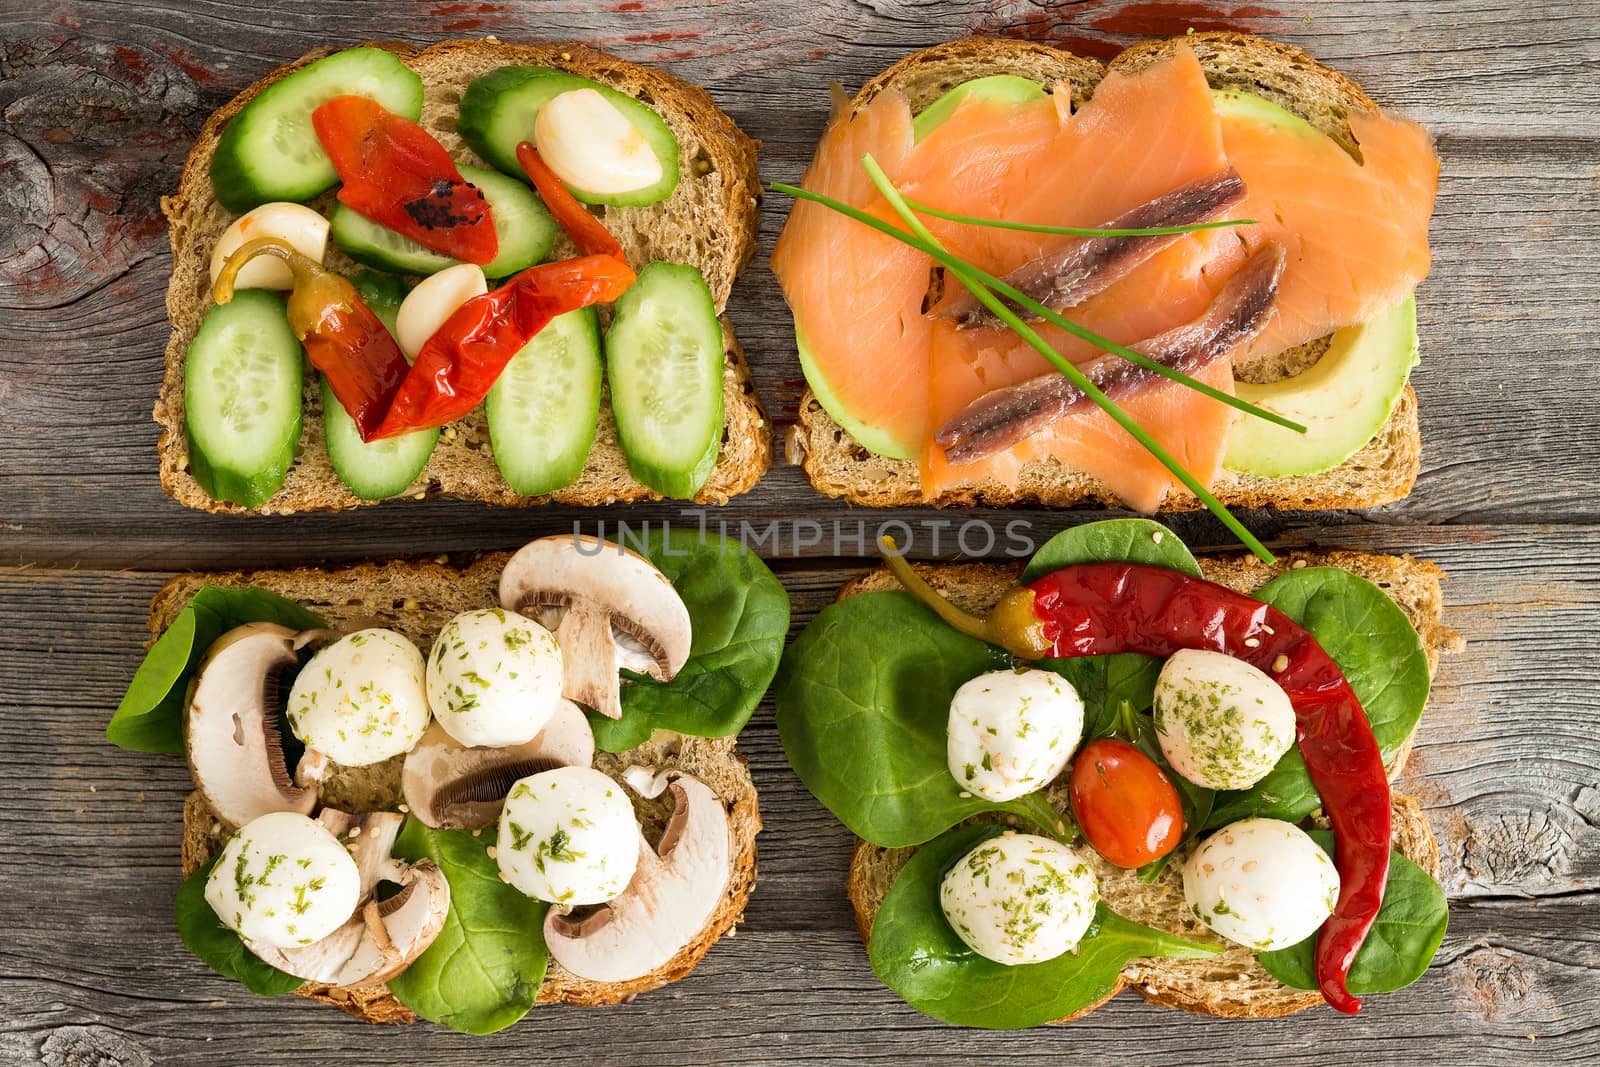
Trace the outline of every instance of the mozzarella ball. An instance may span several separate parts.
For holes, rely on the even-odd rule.
[[[537,622],[510,611],[492,607],[463,613],[446,624],[433,645],[427,667],[427,695],[437,720],[450,736],[465,746],[505,747],[527,743],[541,731],[561,700],[563,657],[552,634]]]
[[[1154,693],[1154,723],[1162,751],[1175,773],[1196,784],[1216,790],[1247,789],[1267,775],[1296,739],[1296,717],[1286,692],[1265,673],[1250,664],[1218,652],[1183,649],[1168,659],[1161,672]]]
[[[343,844],[324,825],[298,813],[276,812],[257,817],[230,838],[207,878],[204,897],[222,923],[248,941],[281,948],[293,948],[322,940],[353,916],[361,896],[361,879],[355,862]]]
[[[241,246],[249,241],[265,237],[276,237],[320,264],[324,257],[329,231],[329,221],[316,211],[301,204],[289,202],[272,202],[255,207],[238,218],[224,231],[214,247],[210,265],[210,278],[214,285],[229,257]],[[260,254],[239,269],[234,284],[236,289],[254,288],[289,290],[293,288],[293,273],[284,261],[270,254]]]
[[[603,773],[588,767],[573,766],[554,769],[520,779],[509,793],[500,816],[496,858],[503,879],[530,897],[565,906],[600,904],[621,894],[632,878],[637,863],[641,839],[633,809],[621,786]]]
[[[550,99],[540,110],[534,124],[534,141],[543,160],[564,182],[591,194],[621,194],[648,187],[662,180],[663,166],[643,133],[604,95],[591,87],[564,92]]]
[[[312,749],[347,767],[370,765],[410,751],[428,728],[430,713],[424,686],[424,661],[416,646],[401,634],[385,629],[369,629],[350,634],[321,649],[296,676],[286,710],[294,734]]]
[[[1193,914],[1218,934],[1231,941],[1258,950],[1280,949],[1300,942],[1318,930],[1334,910],[1340,887],[1339,875],[1331,859],[1306,833],[1290,823],[1270,818],[1252,818],[1230,824],[1205,840],[1192,854],[1183,870],[1185,898]]]
[[[946,918],[961,939],[980,956],[1005,965],[1036,963],[1054,958],[1076,947],[1093,919],[1099,897],[1097,882],[1087,862],[1075,849],[1049,838],[1009,831],[976,846],[952,867],[941,883],[940,903]]]
[[[962,789],[992,801],[1011,801],[1044,787],[1064,769],[1081,737],[1085,705],[1071,684],[1060,676],[1046,670],[1020,669],[987,672],[960,686],[952,701],[948,720],[947,751],[948,768]]]

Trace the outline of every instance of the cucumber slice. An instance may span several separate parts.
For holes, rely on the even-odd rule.
[[[722,333],[708,286],[698,268],[657,261],[646,266],[616,304],[614,318],[605,338],[608,383],[619,435],[633,477],[666,497],[693,498],[715,465],[723,433],[722,383],[724,360]]]
[[[319,105],[339,95],[362,95],[377,101],[389,110],[416,122],[421,113],[423,94],[421,78],[392,53],[380,48],[364,47],[342,51],[313,62],[265,88],[228,123],[213,155],[209,173],[217,200],[232,212],[241,212],[270,201],[307,201],[332,187],[339,179],[313,128],[310,115]]]
[[[501,171],[526,182],[526,176],[515,156],[517,144],[533,140],[536,117],[546,102],[564,92],[584,88],[594,88],[612,102],[648,142],[662,166],[662,180],[648,187],[619,194],[596,194],[568,185],[574,196],[584,203],[627,206],[647,205],[670,197],[679,182],[679,147],[674,135],[657,113],[639,101],[600,83],[551,69],[536,67],[502,67],[470,82],[460,103],[457,130],[476,153]]]
[[[498,256],[483,267],[486,277],[500,279],[541,261],[557,240],[559,229],[545,205],[529,187],[497,172],[465,165],[457,166],[463,177],[482,191],[489,205],[499,242]],[[341,203],[336,203],[330,215],[330,235],[335,245],[358,262],[386,271],[424,277],[462,262],[431,249],[364,216]]]
[[[321,383],[324,435],[330,462],[341,480],[352,493],[363,500],[381,500],[404,493],[415,481],[427,463],[438,441],[440,429],[433,428],[368,443],[363,441],[354,420],[338,401],[324,377]]]
[[[289,324],[283,301],[271,290],[239,289],[230,303],[210,308],[185,356],[185,417],[192,476],[212,498],[254,508],[281,489],[300,438],[304,352]]]
[[[571,485],[583,471],[597,428],[603,374],[597,313],[591,307],[557,316],[523,346],[506,367],[487,396],[485,406],[493,457],[507,483],[520,495],[539,496]]]
[[[363,269],[351,276],[350,280],[369,309],[373,311],[392,336],[396,333],[398,311],[409,291],[404,281],[397,277]]]

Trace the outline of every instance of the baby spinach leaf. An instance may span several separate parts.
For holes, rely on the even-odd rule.
[[[438,831],[408,817],[397,840],[393,854],[406,860],[431,859],[441,867],[450,885],[451,897],[445,923],[435,942],[400,975],[388,982],[389,989],[405,1006],[425,1018],[464,1033],[481,1034],[494,1033],[518,1021],[533,1005],[547,969],[548,955],[541,931],[548,904],[529,898],[500,879],[497,865],[487,854],[488,837],[474,838],[469,830]]]
[[[1132,562],[1164,567],[1199,577],[1201,573],[1196,559],[1175,533],[1153,520],[1139,518],[1104,520],[1073,527],[1055,535],[1036,552],[1024,570],[1021,581],[1029,583],[1062,568],[1077,564],[1099,562]]]
[[[1130,960],[1143,957],[1195,958],[1216,954],[1222,947],[1189,942],[1124,919],[1100,903],[1092,924],[1075,951],[1041,963],[1007,967],[984,958],[967,947],[945,919],[940,902],[940,884],[947,870],[971,849],[1005,829],[994,825],[967,825],[949,831],[919,849],[895,879],[876,916],[869,944],[870,961],[878,978],[915,1009],[947,1023],[991,1029],[1025,1028],[1060,1019],[1100,1003],[1116,990],[1122,967]]]
[[[1120,653],[1110,655],[1040,660],[1034,666],[1058,673],[1072,684],[1085,703],[1083,743],[1112,735],[1117,731],[1122,707],[1124,703],[1137,712],[1152,707],[1154,689],[1163,664],[1160,658],[1133,653]]]
[[[622,717],[616,721],[593,713],[589,716],[599,748],[618,753],[644,743],[657,728],[708,738],[737,734],[747,722],[776,674],[789,626],[790,608],[786,591],[760,558],[734,541],[711,535],[702,539],[698,531],[674,529],[665,534],[651,529],[636,549],[649,558],[671,581],[689,609],[693,630],[690,658],[669,683],[631,674],[621,693]]]
[[[206,880],[220,856],[216,856],[185,880],[178,891],[175,904],[176,919],[181,938],[190,952],[222,976],[239,981],[256,994],[272,996],[290,993],[305,983],[302,979],[277,970],[250,952],[236,933],[223,925],[205,897]]]
[[[262,588],[231,589],[207,585],[201,588],[145,656],[107,728],[107,739],[120,747],[134,751],[183,754],[182,720],[188,685],[211,644],[229,630],[249,622],[275,622],[296,630],[317,628],[326,625],[319,617],[292,601]]]
[[[1181,802],[1184,825],[1180,844],[1194,839],[1201,832],[1209,817],[1216,796],[1215,791],[1188,780],[1174,771],[1161,748],[1152,714],[1142,712],[1131,716],[1131,739],[1137,748],[1157,764],[1174,786]],[[1140,881],[1154,882],[1165,868],[1174,853],[1170,853],[1138,869]]]
[[[1401,608],[1377,586],[1353,573],[1330,566],[1287,572],[1254,594],[1306,628],[1340,667],[1363,706],[1385,760],[1393,756],[1414,730],[1427,699],[1431,682],[1423,642]],[[1290,749],[1266,777],[1248,790],[1219,794],[1208,824],[1216,828],[1239,819],[1258,815],[1298,822],[1322,803],[1296,746]]]
[[[1407,986],[1424,974],[1434,957],[1448,926],[1448,906],[1442,887],[1422,868],[1397,851],[1393,852],[1382,907],[1369,934],[1357,954],[1348,979],[1349,990],[1358,995],[1392,992]],[[1288,948],[1258,953],[1260,963],[1273,977],[1295,989],[1316,990],[1315,957],[1316,933]],[[1334,834],[1329,831],[1310,831],[1310,835],[1331,857],[1334,852]]]
[[[987,811],[1011,811],[1058,833],[1062,819],[1039,793],[1013,802],[993,802],[963,791],[948,770],[946,742],[949,707],[957,687],[983,672],[1011,666],[1006,653],[942,624],[931,611],[901,591],[855,595],[826,607],[785,653],[775,689],[779,732],[790,764],[812,793],[857,835],[876,844],[892,847],[920,844],[970,816]]]

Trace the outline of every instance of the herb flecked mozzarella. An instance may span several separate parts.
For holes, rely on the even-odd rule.
[[[495,855],[502,878],[526,895],[558,905],[573,906],[602,903],[620,895],[632,879],[637,863],[641,839],[633,809],[622,787],[605,774],[589,767],[575,766],[550,770],[521,779],[510,790],[500,817]]]
[[[344,845],[323,824],[293,812],[275,812],[258,817],[236,832],[226,845],[207,878],[204,897],[222,923],[248,941],[281,948],[297,947],[320,941],[349,920],[360,900],[361,882],[356,864]]]
[[[948,769],[962,788],[991,801],[1005,801],[1022,797],[1047,785],[1064,769],[1081,737],[1085,705],[1071,684],[1053,672],[1034,669],[991,671],[968,681],[957,690],[950,707],[947,738]]]
[[[345,766],[366,766],[412,750],[427,728],[430,715],[423,682],[424,664],[420,651],[407,638],[389,629],[369,629],[350,634],[320,650],[295,678],[286,711],[294,734],[312,749]]]
[[[941,881],[942,912],[960,938],[979,955],[1003,965],[1030,964],[1052,959],[1076,947],[1091,924],[1099,897],[1097,881],[1085,859],[1075,849],[1047,837],[1007,831],[976,846],[954,865]]]
[[[1172,769],[1185,779],[1210,789],[1233,790],[1249,788],[1265,777],[1296,740],[1296,717],[1286,692],[1264,672],[1227,654],[1202,650],[1180,650],[1164,664],[1155,689],[1153,715],[1160,746]]]
[[[1193,914],[1218,934],[1241,945],[1263,951],[1283,948],[1300,942],[1320,928],[1334,910],[1340,887],[1339,873],[1325,852],[1304,832],[1289,822],[1266,818],[1251,818],[1232,823],[1207,838],[1193,853],[1183,869],[1185,899]]]
[[[493,608],[466,612],[453,618],[441,631],[432,648],[426,670],[428,700],[442,728],[462,745],[503,747],[524,744],[539,734],[561,700],[563,659],[553,635],[539,623],[514,612]]]

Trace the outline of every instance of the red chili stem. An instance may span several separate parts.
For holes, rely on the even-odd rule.
[[[1336,908],[1319,933],[1315,956],[1318,987],[1332,1008],[1348,1013],[1358,1012],[1361,1002],[1348,991],[1348,973],[1381,907],[1389,868],[1391,825],[1390,790],[1381,754],[1364,709],[1341,670],[1310,633],[1273,607],[1229,589],[1164,568],[1124,563],[1095,563],[1064,568],[1033,583],[1034,609],[1057,658],[1132,652],[1164,657],[1184,648],[1222,652],[1262,669],[1285,690],[1296,713],[1299,747],[1336,837],[1335,862],[1342,882]]]

